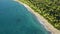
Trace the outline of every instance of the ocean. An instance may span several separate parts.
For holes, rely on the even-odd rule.
[[[50,32],[45,29],[43,25],[39,23],[39,22],[35,16],[36,15],[34,15],[29,11],[28,11],[26,7],[25,7],[21,4],[12,0],[0,0],[0,34],[50,34]]]

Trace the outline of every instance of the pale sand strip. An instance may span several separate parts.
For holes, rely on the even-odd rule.
[[[48,22],[45,18],[36,12],[33,11],[35,10],[33,10],[27,5],[23,3],[18,0],[14,0],[25,6],[30,12],[34,14],[41,24],[43,24],[43,25],[47,30],[51,32],[51,34],[60,34],[60,31],[55,28],[49,23]]]

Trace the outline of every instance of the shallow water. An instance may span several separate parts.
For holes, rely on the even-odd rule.
[[[44,26],[40,24],[34,15],[27,10],[22,4],[20,4],[17,2],[10,0],[0,0],[0,34],[51,34],[43,27]]]

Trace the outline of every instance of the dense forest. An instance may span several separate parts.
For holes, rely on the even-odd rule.
[[[59,30],[60,30],[60,0],[18,0],[25,3],[30,6],[34,11],[35,9],[35,12],[37,12],[41,15],[48,20],[49,23],[53,25],[53,26]]]

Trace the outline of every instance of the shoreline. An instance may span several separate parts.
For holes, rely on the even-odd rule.
[[[45,27],[47,31],[51,32],[51,34],[60,34],[60,31],[55,28],[49,23],[48,22],[45,18],[36,12],[35,13],[33,9],[32,9],[27,5],[23,3],[18,0],[13,0],[15,1],[22,4],[23,5],[32,13],[36,16],[37,20]]]

